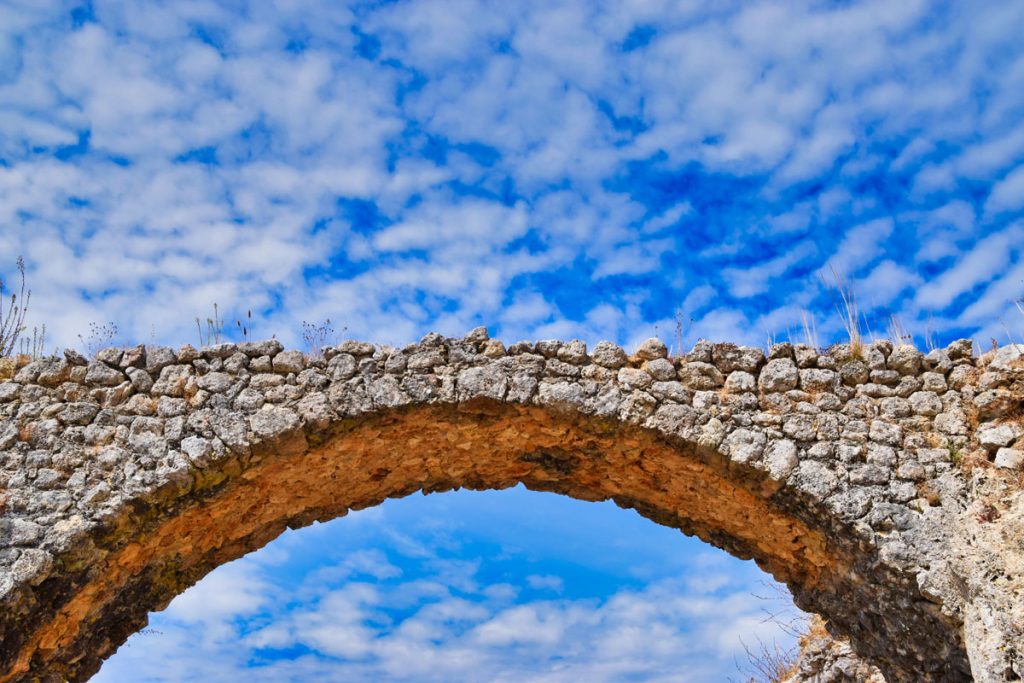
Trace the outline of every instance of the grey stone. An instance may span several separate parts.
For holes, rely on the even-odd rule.
[[[225,359],[231,356],[239,350],[236,344],[227,342],[206,346],[202,348],[202,356],[209,358],[214,358]]]
[[[908,400],[915,414],[932,417],[939,414],[943,408],[941,399],[934,393],[930,391],[919,391],[912,394]]]
[[[411,370],[429,370],[444,364],[444,358],[437,350],[431,349],[412,354],[408,360],[407,367]]]
[[[810,392],[824,392],[835,391],[839,385],[839,375],[832,370],[812,369],[799,370],[799,386],[804,390]]]
[[[277,339],[270,339],[271,340],[241,342],[237,344],[237,350],[252,358],[256,358],[265,356],[272,357],[283,350],[283,346]]]
[[[960,339],[953,342],[946,347],[946,352],[950,359],[955,360],[972,357],[973,351],[973,340],[969,339]]]
[[[989,370],[1009,373],[1024,374],[1024,345],[1018,344],[1011,344],[1011,345],[1000,347],[992,357],[989,362],[988,366]]]
[[[854,359],[840,365],[838,370],[842,383],[848,386],[854,386],[866,383],[870,377],[870,369],[867,363],[858,359]]]
[[[811,368],[816,366],[818,362],[819,354],[817,349],[805,344],[798,344],[794,346],[794,355],[797,367],[802,368]]]
[[[506,347],[502,341],[495,339],[491,339],[485,342],[481,350],[481,354],[489,358],[499,358],[506,355]]]
[[[552,358],[556,357],[562,345],[562,341],[550,339],[551,340],[541,340],[535,343],[536,352],[546,358]]]
[[[756,379],[751,373],[741,370],[737,370],[730,373],[725,381],[725,387],[729,390],[735,392],[750,392],[756,390]]]
[[[249,417],[250,428],[256,438],[262,441],[274,441],[300,428],[301,421],[294,411],[274,406],[265,406]]]
[[[152,376],[157,375],[166,367],[171,365],[177,362],[177,358],[173,350],[167,347],[151,346],[146,348],[146,360],[145,371]]]
[[[146,371],[133,367],[129,367],[125,371],[133,387],[137,392],[144,393],[149,393],[154,385],[153,381],[151,377]]]
[[[680,382],[676,381],[661,382],[659,381],[652,384],[647,391],[661,401],[669,401],[677,403],[689,403],[692,397],[690,392],[684,388]]]
[[[187,436],[181,442],[181,451],[193,465],[200,468],[204,468],[208,466],[214,453],[213,445],[211,440],[197,436]]]
[[[1012,469],[1020,469],[1024,468],[1024,450],[1005,448],[1000,448],[997,452],[993,463],[998,467]]]
[[[760,374],[758,381],[759,388],[763,391],[772,392],[788,391],[797,387],[799,379],[797,367],[790,359],[775,359],[767,362]]]
[[[236,380],[230,375],[223,372],[212,372],[197,378],[197,385],[202,389],[214,393],[225,393],[231,388]]]
[[[921,369],[923,358],[923,354],[913,346],[908,344],[902,344],[895,349],[889,356],[887,362],[888,369],[893,370],[904,376],[911,375],[909,376],[917,375]]]
[[[126,380],[125,377],[120,371],[99,362],[94,362],[89,364],[85,380],[87,384],[95,386],[115,386]]]
[[[876,420],[871,421],[869,437],[872,441],[892,446],[899,446],[902,442],[903,433],[900,426],[881,420]]]
[[[196,364],[198,360],[205,368],[206,361],[201,358],[202,355],[199,350],[190,344],[183,344],[178,349],[176,353],[176,364]]]
[[[578,411],[582,410],[586,402],[586,395],[582,388],[577,383],[565,381],[542,381],[538,387],[537,400],[538,404],[555,408],[561,410]]]
[[[126,369],[130,367],[141,368],[145,368],[146,350],[144,345],[140,344],[133,347],[125,349],[118,364],[121,369]]]
[[[980,444],[990,450],[996,450],[1001,447],[1009,446],[1015,440],[1021,436],[1024,431],[1019,424],[1002,424],[982,427],[978,430],[977,435]]]
[[[399,380],[390,374],[372,380],[367,383],[367,392],[375,407],[384,408],[393,408],[409,404],[413,400],[403,390]]]
[[[1018,402],[1009,392],[1002,390],[989,390],[979,394],[974,398],[973,402],[978,411],[979,417],[984,420],[1009,415],[1016,407]]]
[[[610,342],[602,341],[595,346],[591,354],[592,361],[599,366],[611,369],[617,369],[627,364],[627,356],[624,350],[620,347]]]
[[[874,383],[886,386],[893,386],[897,385],[900,379],[900,374],[895,370],[879,370],[872,370],[870,374],[870,379],[872,383]]]
[[[674,364],[669,360],[665,358],[661,358],[649,361],[644,364],[644,369],[654,379],[658,381],[668,381],[675,380],[677,376]]]
[[[39,369],[36,382],[42,386],[47,387],[56,387],[70,379],[71,370],[71,366],[66,362],[54,359],[46,359],[40,362]]]
[[[922,384],[922,389],[926,391],[941,393],[945,392],[948,388],[945,376],[937,372],[925,372],[920,377]]]
[[[280,374],[298,373],[305,369],[306,364],[304,354],[299,351],[282,351],[273,357],[272,362],[273,371]]]
[[[585,342],[577,339],[569,342],[561,346],[557,353],[557,357],[560,361],[574,365],[584,365],[587,361],[587,350]]]
[[[163,395],[175,397],[180,397],[184,396],[186,386],[192,378],[194,374],[194,368],[187,365],[172,365],[164,367],[161,371],[159,379],[154,383],[150,393],[158,396]]]
[[[580,377],[580,368],[567,362],[560,361],[556,358],[548,358],[545,364],[545,374],[549,376],[566,377]]]
[[[966,435],[969,427],[966,415],[960,410],[953,409],[936,415],[933,422],[935,429],[940,432],[951,435]]]
[[[643,360],[653,360],[667,357],[668,353],[667,347],[660,339],[654,338],[649,338],[640,344],[636,352],[636,356]]]
[[[724,445],[732,461],[743,464],[749,464],[759,459],[763,453],[766,441],[765,435],[761,432],[742,428],[733,431],[725,438]]]
[[[783,426],[783,433],[790,437],[799,441],[809,441],[813,440],[817,437],[817,433],[814,420],[810,416],[804,415],[794,415],[784,419]]]
[[[338,353],[348,354],[357,357],[370,356],[374,354],[376,348],[372,343],[350,340],[346,340],[334,347]],[[444,341],[442,336],[434,334],[424,336],[420,343],[424,346],[438,346]]]
[[[73,425],[86,425],[90,423],[99,411],[99,406],[93,403],[79,402],[67,403],[58,417],[64,424]]]
[[[113,367],[119,367],[121,359],[123,354],[123,350],[119,348],[106,348],[96,351],[95,360]]]
[[[724,379],[720,371],[713,364],[701,362],[687,362],[682,364],[678,371],[678,378],[685,388],[692,390],[706,390],[716,388],[724,385]]]
[[[695,362],[712,363],[713,359],[713,344],[707,340],[702,339],[697,341],[691,350],[686,356],[686,362]]]
[[[74,349],[65,348],[63,354],[67,363],[72,366],[79,366],[83,367],[87,365],[88,361],[84,356]]]
[[[653,379],[650,374],[639,369],[624,367],[618,371],[617,380],[627,392],[637,389],[646,389],[652,385]]]
[[[713,364],[724,374],[739,371],[750,373],[756,373],[765,361],[764,352],[759,348],[744,346],[737,346],[733,344],[714,344],[712,354]]]
[[[796,445],[788,439],[770,440],[764,454],[764,464],[770,476],[775,480],[783,481],[792,473],[799,463]]]
[[[464,369],[458,373],[457,384],[458,400],[465,401],[479,397],[499,400],[503,398],[508,387],[508,377],[498,369],[491,366]]]

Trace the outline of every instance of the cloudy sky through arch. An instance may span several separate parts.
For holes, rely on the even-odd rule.
[[[549,493],[529,492],[520,486],[506,491],[418,494],[282,536],[262,550],[219,568],[152,617],[148,628],[133,636],[102,668],[94,683],[168,683],[247,680],[256,683],[301,683],[314,680],[435,682],[462,681],[540,681],[545,683],[644,681],[707,683],[749,680],[741,674],[752,669],[743,646],[791,648],[805,617],[793,607],[788,592],[752,565],[609,503],[584,502]]]

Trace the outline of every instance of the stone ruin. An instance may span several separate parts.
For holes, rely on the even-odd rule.
[[[404,349],[347,341],[312,358],[272,340],[205,347],[106,349],[90,361],[77,354],[0,365],[0,681],[82,681],[165,604],[212,569],[261,547],[285,530],[327,520],[409,493],[524,486],[587,500],[609,500],[757,564],[789,587],[799,608],[823,616],[834,641],[814,645],[790,680],[856,680],[855,669],[889,681],[1012,681],[1024,676],[1024,347],[1007,347],[976,358],[966,339],[925,354],[910,346],[840,344],[824,352],[788,343],[762,349],[700,342],[683,358],[670,358],[663,343],[649,339],[631,355],[606,341],[589,350],[582,341],[503,344],[481,328],[458,340],[431,334]]]

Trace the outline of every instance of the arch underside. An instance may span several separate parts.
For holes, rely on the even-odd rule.
[[[751,558],[790,588],[799,607],[824,614],[837,632],[851,636],[855,645],[883,637],[898,617],[907,624],[907,610],[918,610],[915,632],[935,639],[934,677],[950,676],[967,666],[960,644],[951,640],[949,627],[925,605],[906,602],[912,591],[905,577],[870,574],[875,565],[863,548],[846,546],[849,537],[817,503],[707,449],[619,423],[534,407],[475,401],[469,404],[421,406],[390,411],[349,423],[341,422],[308,439],[301,431],[242,462],[227,462],[176,489],[171,483],[152,499],[126,507],[90,539],[96,551],[90,556],[60,558],[65,570],[38,592],[52,598],[20,634],[5,634],[4,659],[15,653],[16,667],[0,680],[85,680],[132,634],[145,626],[148,612],[159,609],[214,568],[265,545],[288,528],[297,528],[418,491],[431,492],[460,488],[503,489],[517,484],[587,500],[613,500],[661,524],[695,535],[743,559]],[[898,656],[878,662],[891,681],[902,680],[923,664],[900,662]]]

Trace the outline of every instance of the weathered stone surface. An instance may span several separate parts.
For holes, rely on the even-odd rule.
[[[116,386],[125,380],[125,376],[120,371],[99,362],[94,362],[89,364],[85,380],[86,385],[105,386]]]
[[[733,344],[715,344],[712,353],[712,362],[722,373],[726,374],[736,371],[751,373],[756,373],[765,361],[764,353],[760,348],[741,346],[737,346]]]
[[[910,375],[911,376],[919,374],[923,360],[923,354],[911,345],[904,344],[899,346],[888,356],[887,365],[888,369],[893,370],[904,376]]]
[[[819,618],[814,618],[807,633],[801,638],[799,658],[791,670],[780,679],[778,683],[886,683],[883,675],[877,668],[866,663],[857,656],[846,639],[834,639],[826,629],[823,621]]]
[[[1018,344],[1014,344],[999,348],[989,362],[988,368],[993,371],[1021,374],[1024,374],[1024,345]]]
[[[299,351],[282,351],[273,357],[272,364],[274,372],[284,374],[301,372],[305,367],[305,359],[303,354]]]
[[[994,462],[997,467],[1011,469],[1024,469],[1024,450],[1005,448],[1001,448],[997,451]]]
[[[998,540],[1024,537],[1024,496],[1013,487],[1022,467],[1019,355],[1014,349],[975,360],[963,343],[925,356],[911,348],[875,343],[858,355],[846,344],[824,351],[786,344],[774,346],[767,360],[759,349],[702,341],[683,359],[668,359],[661,343],[645,342],[632,359],[616,345],[551,340],[503,345],[480,329],[457,341],[432,334],[400,350],[351,340],[310,359],[271,340],[204,348],[114,350],[83,366],[75,356],[29,362],[0,386],[0,626],[0,680],[84,680],[146,617],[213,567],[261,545],[287,527],[336,516],[413,490],[506,487],[517,482],[590,500],[610,499],[757,562],[789,586],[799,607],[827,616],[833,634],[850,638],[819,672],[861,672],[864,661],[876,663],[891,681],[999,680],[1022,666],[1014,644],[1024,639],[1024,549]]]
[[[797,367],[791,360],[783,358],[769,361],[761,371],[758,381],[759,388],[766,392],[780,392],[795,389],[800,381]]]
[[[1015,423],[1008,424],[1000,424],[987,427],[978,431],[978,440],[981,445],[991,450],[1010,445],[1016,439],[1024,434],[1024,427]]]
[[[637,357],[643,360],[652,360],[667,357],[668,353],[667,346],[660,339],[654,338],[649,338],[640,344],[636,352]]]
[[[620,347],[610,342],[599,342],[592,351],[591,355],[594,363],[605,368],[616,369],[626,365],[628,359],[624,350]]]
[[[678,378],[684,387],[691,390],[705,390],[717,388],[724,384],[724,379],[720,371],[713,364],[701,362],[686,362],[678,369]]]

